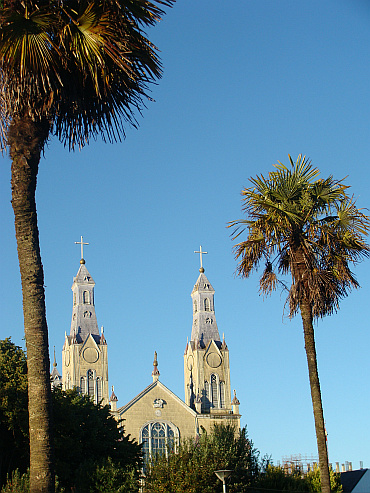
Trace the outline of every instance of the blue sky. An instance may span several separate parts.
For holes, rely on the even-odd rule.
[[[152,90],[153,102],[148,102],[138,130],[128,128],[126,141],[112,146],[96,141],[80,152],[70,153],[52,138],[40,166],[37,195],[41,249],[45,273],[47,311],[51,349],[55,344],[59,370],[65,330],[69,333],[72,309],[71,285],[79,267],[80,251],[76,244],[82,234],[90,245],[85,248],[86,265],[96,283],[95,298],[98,323],[104,325],[109,354],[109,379],[122,406],[151,382],[153,354],[157,350],[162,382],[183,399],[183,353],[192,325],[191,291],[198,275],[199,256],[192,253],[200,247],[209,252],[204,258],[205,273],[215,289],[216,316],[220,333],[224,332],[230,352],[232,388],[236,389],[241,404],[242,422],[261,454],[270,454],[275,462],[293,454],[316,455],[316,443],[301,323],[299,317],[289,322],[284,311],[285,294],[277,292],[265,300],[259,296],[257,274],[245,281],[237,278],[227,222],[242,217],[240,195],[250,176],[268,172],[278,160],[287,163],[288,155],[307,154],[325,177],[345,178],[360,207],[369,207],[370,7],[367,0],[237,0],[233,2],[204,0],[179,1],[148,35],[159,48],[165,75]],[[343,300],[339,313],[320,321],[316,327],[317,352],[327,430],[330,461],[370,467],[369,386],[370,361],[369,356],[370,339],[367,309],[370,281],[370,263],[365,261],[354,269],[362,288]],[[0,338],[11,336],[14,342],[24,346],[21,292],[10,196],[10,161],[5,156],[0,167],[0,218],[1,240]]]

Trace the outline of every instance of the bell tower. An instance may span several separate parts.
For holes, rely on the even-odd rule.
[[[221,340],[218,329],[215,315],[214,298],[215,291],[205,274],[202,261],[202,255],[208,253],[201,250],[194,253],[200,253],[200,273],[191,294],[193,311],[193,320],[191,337],[186,346],[184,358],[185,403],[205,418],[215,418],[227,421],[233,420],[240,427],[239,407],[235,406],[231,399],[229,351],[224,338]]]
[[[77,388],[81,393],[86,394],[96,403],[109,404],[108,371],[108,364],[107,345],[104,334],[103,329],[99,332],[94,302],[94,291],[95,283],[86,267],[83,255],[83,245],[87,245],[81,236],[81,241],[76,243],[81,245],[81,255],[80,266],[71,288],[73,293],[72,321],[69,335],[65,334],[65,340],[62,352],[62,368],[63,390]]]

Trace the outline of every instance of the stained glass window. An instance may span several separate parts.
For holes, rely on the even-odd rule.
[[[158,454],[168,454],[170,451],[175,450],[176,444],[179,437],[178,429],[171,423],[162,422],[156,421],[158,422],[150,422],[143,427],[141,431],[141,441],[143,448],[145,462],[150,458],[148,457]]]

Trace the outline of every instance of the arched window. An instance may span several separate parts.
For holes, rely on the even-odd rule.
[[[162,422],[156,421],[147,423],[141,430],[140,437],[140,443],[142,443],[144,455],[144,461],[147,462],[151,456],[166,454],[166,457],[170,451],[176,451],[176,449],[179,437],[179,432],[176,426],[169,422]]]
[[[88,291],[84,291],[83,294],[83,303],[86,304],[90,304],[90,296]]]
[[[225,383],[220,380],[218,374],[211,374],[210,378],[210,382],[206,381],[204,383],[204,390],[202,404],[202,411],[206,413],[210,413],[210,408],[225,408]]]
[[[86,394],[86,379],[85,377],[81,377],[80,382],[80,390],[82,394]]]
[[[77,303],[77,295],[75,292],[73,295],[73,305],[75,306]]]
[[[71,380],[70,375],[71,374],[67,373],[66,378],[66,382],[65,389],[67,390],[71,388]]]
[[[219,389],[218,380],[215,374],[212,374],[211,377],[211,393],[212,403],[213,407],[217,408],[221,407],[219,405]]]
[[[210,311],[210,300],[207,298],[205,298],[204,301],[204,310],[206,311]]]
[[[101,378],[98,377],[96,381],[97,387],[97,403],[100,403],[102,399],[102,382]]]
[[[94,400],[95,395],[94,388],[94,382],[95,384],[94,378],[94,374],[93,370],[89,369],[87,373],[87,381],[88,379],[87,385],[88,383],[87,393],[92,400]]]
[[[194,313],[197,313],[198,309],[197,311],[197,301],[195,300],[194,299],[193,306]]]
[[[225,384],[222,380],[220,383],[220,408],[225,408]]]

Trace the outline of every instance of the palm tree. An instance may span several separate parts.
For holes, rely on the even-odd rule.
[[[262,175],[250,179],[252,186],[243,190],[243,209],[248,219],[233,221],[228,227],[234,227],[233,241],[245,232],[248,239],[235,244],[235,254],[238,261],[237,274],[247,278],[259,265],[261,261],[265,262],[265,268],[260,279],[260,292],[270,294],[279,285],[276,272],[285,275],[290,272],[292,280],[288,293],[289,316],[293,317],[299,310],[302,318],[319,458],[323,493],[330,493],[330,485],[327,446],[316,354],[313,323],[315,319],[332,313],[339,308],[339,300],[346,295],[351,288],[357,288],[358,284],[349,267],[349,263],[355,263],[369,255],[370,249],[364,239],[370,227],[370,218],[362,213],[346,193],[347,186],[330,176],[326,179],[318,178],[319,172],[306,158],[299,155],[295,164],[289,155],[290,167],[279,163],[266,179]]]
[[[30,464],[30,489],[32,493],[53,491],[51,419],[50,372],[47,325],[45,313],[44,278],[40,254],[35,198],[36,184],[40,157],[49,138],[54,135],[70,148],[81,147],[99,135],[110,142],[124,138],[124,124],[136,125],[135,113],[141,111],[147,98],[148,84],[161,76],[161,65],[156,54],[156,47],[144,36],[143,28],[157,24],[163,14],[162,6],[171,6],[174,0],[14,0],[2,0],[0,12],[0,139],[3,149],[8,148],[12,162],[11,169],[12,204],[14,212],[18,254],[22,285],[25,334],[27,350],[29,390]]]

